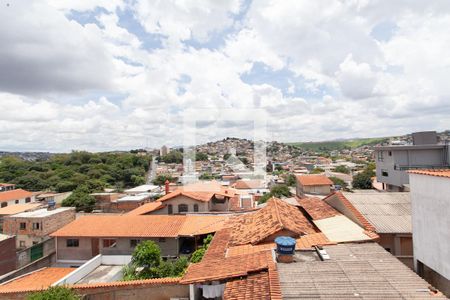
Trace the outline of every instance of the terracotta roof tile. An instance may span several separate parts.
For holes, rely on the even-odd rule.
[[[308,234],[296,239],[296,250],[310,250],[312,246],[333,245],[337,243],[329,241],[327,237],[322,233],[311,233],[313,234]],[[256,245],[248,244],[229,247],[227,251],[227,257],[245,255],[263,251],[271,250],[276,248],[276,244],[271,242],[269,243],[258,244]]]
[[[265,185],[263,180],[237,180],[233,185],[234,188],[239,189],[261,189],[265,188]]]
[[[229,210],[232,211],[241,211],[254,210],[255,208],[251,205],[253,200],[251,199],[245,199],[241,201],[239,196],[237,195],[231,198],[230,197],[229,206]],[[242,202],[242,206],[241,208],[241,204]]]
[[[450,178],[450,170],[448,169],[431,169],[427,170],[411,170],[407,172],[413,174],[425,175],[441,177],[445,177]]]
[[[71,285],[71,287],[77,290],[82,290],[95,288],[108,287],[131,286],[135,286],[146,285],[153,286],[168,285],[179,284],[181,277],[169,277],[167,278],[158,278],[139,280],[125,281],[105,282],[99,283],[77,284]]]
[[[336,216],[341,214],[327,203],[316,197],[311,198],[308,197],[304,198],[296,198],[301,207],[303,207],[306,211],[312,218],[314,220],[318,220],[331,217]]]
[[[208,216],[192,215],[188,215],[180,230],[178,234],[181,236],[186,236],[201,235],[216,232],[222,229],[229,218],[228,216]]]
[[[264,271],[258,273],[252,274],[245,277],[235,279],[230,281],[226,283],[225,289],[223,297],[224,300],[233,300],[260,299],[271,299],[270,294],[270,290],[269,271]]]
[[[35,209],[43,205],[40,203],[26,203],[24,204],[17,204],[11,205],[1,208],[0,209],[0,215],[11,215]]]
[[[158,201],[153,202],[147,203],[145,204],[140,206],[135,209],[132,210],[125,214],[128,215],[144,215],[150,212],[152,212],[161,209],[165,207],[165,205]]]
[[[296,177],[298,182],[302,185],[305,186],[324,185],[332,185],[333,183],[329,178],[324,175],[297,175]]]
[[[71,272],[75,270],[75,268],[46,268],[33,272],[29,273],[0,285],[0,294],[5,293],[23,292],[40,290],[48,288],[51,285]]]
[[[7,201],[21,199],[33,196],[33,193],[22,189],[16,189],[8,191],[0,192],[0,201]]]
[[[216,181],[211,181],[213,182],[205,183],[201,182],[179,187],[174,191],[158,199],[158,201],[163,202],[176,197],[181,196],[185,196],[198,201],[207,202],[211,200],[214,195],[226,196],[227,197],[232,197],[235,195],[235,191],[232,189],[223,187]]]
[[[254,254],[237,256],[233,257],[212,259],[204,259],[199,263],[191,264],[188,268],[184,277],[180,282],[184,284],[202,282],[215,280],[228,279],[241,276],[245,276],[250,273],[268,269],[268,261],[273,259],[270,251],[266,251],[264,252],[259,252]]]
[[[298,207],[289,204],[277,198],[270,198],[265,207],[254,213],[240,216],[230,221],[231,225],[230,225],[233,229],[230,243],[231,245],[254,244],[260,243],[270,236],[282,230],[287,230],[293,232],[294,234],[301,235],[316,232],[313,226],[301,212]]]

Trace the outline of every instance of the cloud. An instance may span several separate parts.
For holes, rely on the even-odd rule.
[[[94,25],[88,25],[84,27],[77,23],[69,20],[60,12],[40,2],[14,1],[8,6],[0,9],[0,75],[0,90],[14,93],[32,95],[36,96],[47,93],[75,93],[89,89],[109,88],[111,84],[112,63],[107,53],[98,28]]]
[[[105,150],[182,144],[184,134],[195,129],[183,127],[185,114],[214,121],[214,115],[225,116],[232,109],[239,111],[224,122],[204,122],[197,129],[199,142],[229,136],[252,137],[249,123],[231,120],[236,116],[251,119],[246,109],[263,109],[267,114],[268,138],[283,141],[301,141],[403,134],[418,130],[444,130],[450,123],[450,86],[446,83],[450,73],[449,49],[450,5],[448,1],[347,1],[303,0],[269,1],[207,1],[200,5],[195,1],[64,1],[43,0],[38,2],[13,1],[9,7],[0,7],[0,149],[68,151],[72,149]],[[84,22],[73,17],[78,14],[88,16],[89,22]],[[209,117],[203,115],[208,110],[213,113]]]

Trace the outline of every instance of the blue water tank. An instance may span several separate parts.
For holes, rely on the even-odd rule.
[[[278,237],[274,240],[277,246],[277,253],[279,254],[286,255],[290,255],[294,254],[295,250],[296,241],[294,238],[285,236],[280,236],[282,237]]]

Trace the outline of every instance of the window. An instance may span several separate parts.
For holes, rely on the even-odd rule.
[[[26,223],[25,222],[21,222],[20,225],[20,230],[25,230],[26,228]]]
[[[194,210],[194,212],[198,212],[199,210],[198,204],[194,204],[193,208]]]
[[[173,214],[173,207],[170,203],[168,206],[168,213],[169,215]]]
[[[165,243],[166,241],[166,239],[161,237],[157,240],[161,243]]]
[[[116,247],[116,239],[103,239],[103,247],[106,248],[111,248]]]
[[[135,248],[141,241],[140,239],[131,239],[130,242],[130,246],[131,248]]]
[[[32,225],[32,229],[35,230],[39,230],[40,228],[40,223],[33,223]]]
[[[382,176],[387,177],[388,177],[388,171],[384,169],[382,169],[381,172]]]
[[[1,208],[5,207],[9,204],[6,202],[2,202],[1,204]]]
[[[184,204],[179,204],[178,207],[178,213],[188,212],[188,205]]]
[[[19,204],[19,200],[15,200],[15,204]]]
[[[392,151],[389,151],[388,154],[390,156],[392,156]]]
[[[25,241],[19,241],[19,247],[21,248],[25,248],[26,246],[25,245]]]
[[[29,197],[28,196],[25,200],[26,204],[27,203],[31,202],[31,198]]]
[[[377,155],[378,161],[383,161],[383,151],[377,151]]]
[[[66,242],[66,246],[69,247],[79,247],[79,240],[77,239],[67,239]]]

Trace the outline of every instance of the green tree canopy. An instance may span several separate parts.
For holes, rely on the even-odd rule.
[[[269,193],[267,193],[264,195],[259,199],[259,203],[264,203],[271,198],[274,197],[280,198],[287,197],[291,196],[291,194],[288,186],[283,184],[278,184],[280,185],[275,185],[271,188]]]
[[[341,173],[348,174],[350,173],[350,169],[343,165],[340,165],[334,168],[335,173],[336,172]]]
[[[95,205],[95,198],[89,194],[91,193],[91,192],[87,185],[81,185],[76,188],[70,196],[63,200],[62,205],[62,206],[69,207],[76,207],[76,210],[79,211],[90,212],[94,209]]]
[[[166,180],[168,180],[170,182],[174,182],[174,178],[171,175],[167,174],[160,174],[151,182],[156,185],[162,186],[164,185]]]
[[[286,177],[286,184],[289,186],[295,186],[297,182],[296,176],[293,174],[288,174]]]

